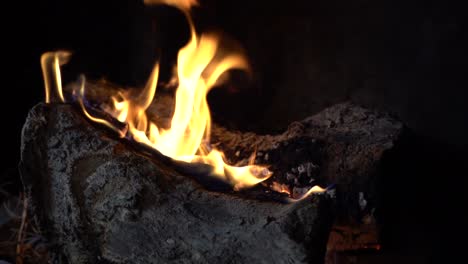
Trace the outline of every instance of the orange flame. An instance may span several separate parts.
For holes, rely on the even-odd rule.
[[[280,193],[285,193],[289,195],[290,197],[291,193],[291,192],[288,186],[284,184],[281,184],[277,182],[273,182],[271,186],[270,186],[272,190],[273,190]]]
[[[324,193],[328,190],[316,185],[309,189],[306,193],[301,196],[297,198],[288,198],[289,202],[297,202],[305,199],[311,195],[316,194]]]
[[[155,5],[164,4],[173,6],[178,8],[184,11],[188,11],[192,8],[191,7],[198,5],[198,1],[196,0],[144,0],[144,4],[149,5]]]
[[[166,129],[158,127],[155,122],[148,118],[146,111],[152,103],[156,93],[160,64],[156,64],[144,89],[138,93],[131,91],[121,92],[112,98],[112,104],[105,107],[106,111],[116,119],[128,125],[128,132],[121,131],[106,120],[93,116],[87,111],[83,101],[85,92],[83,76],[81,80],[81,86],[78,92],[78,100],[85,115],[91,120],[102,124],[116,131],[123,137],[128,133],[134,140],[149,146],[174,159],[189,162],[201,162],[212,166],[214,175],[232,184],[235,189],[250,187],[270,177],[272,173],[265,167],[250,164],[243,167],[235,167],[225,163],[223,153],[209,146],[211,118],[206,96],[210,89],[214,87],[221,75],[231,69],[248,69],[248,64],[241,54],[232,53],[221,57],[219,51],[219,39],[216,35],[208,34],[197,36],[191,17],[187,11],[197,2],[192,0],[181,1],[173,0],[148,0],[147,3],[164,3],[173,5],[181,9],[185,14],[190,25],[191,37],[187,45],[179,51],[177,63],[177,74],[179,82],[175,98],[175,108],[170,127]],[[60,51],[45,53],[41,58],[46,90],[46,102],[58,100],[65,103],[61,85],[60,66],[68,60],[70,53]],[[55,88],[59,96],[50,97]]]
[[[60,70],[60,66],[66,64],[69,60],[71,56],[71,53],[66,51],[59,51],[55,52],[48,52],[44,53],[41,57],[41,66],[43,74],[43,78],[45,83],[46,99],[45,97],[46,104],[57,99],[56,97],[63,102],[65,102],[62,90],[61,74]],[[58,94],[53,94],[55,90]]]

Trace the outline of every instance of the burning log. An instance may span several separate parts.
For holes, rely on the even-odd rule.
[[[378,164],[385,150],[391,148],[401,129],[401,124],[387,116],[349,104],[337,105],[301,122],[295,123],[283,135],[271,136],[227,131],[219,126],[213,129],[213,141],[237,163],[242,164],[253,151],[257,151],[256,160],[269,165],[274,175],[263,185],[284,185],[289,191],[317,184],[336,184],[337,207],[332,205],[329,195],[313,195],[296,202],[288,202],[287,196],[264,189],[236,192],[227,190],[220,192],[207,190],[208,186],[193,180],[205,177],[199,170],[187,169],[163,155],[147,155],[132,144],[92,125],[70,105],[58,104],[39,104],[30,113],[23,129],[21,169],[23,181],[30,193],[34,207],[50,240],[56,245],[52,250],[59,261],[74,263],[105,261],[113,263],[165,263],[169,262],[212,263],[319,263],[323,262],[334,213],[359,222],[355,216],[372,211],[375,199],[375,178],[378,172]]]
[[[343,103],[332,106],[313,116],[299,122],[292,123],[286,131],[279,135],[260,135],[231,131],[215,125],[212,132],[212,140],[219,149],[223,150],[227,157],[234,157],[232,161],[245,165],[248,153],[257,150],[256,164],[268,164],[274,176],[265,182],[270,184],[274,181],[292,187],[290,191],[294,197],[294,192],[300,193],[302,189],[308,189],[314,185],[327,186],[334,185],[336,190],[337,207],[338,218],[343,222],[352,223],[358,223],[375,209],[378,198],[377,184],[379,171],[379,165],[385,151],[391,149],[394,143],[399,137],[403,128],[402,124],[387,114],[367,109],[348,103]]]
[[[40,104],[31,111],[23,130],[20,166],[24,183],[48,236],[57,245],[53,249],[59,262],[84,263],[96,262],[115,263],[221,263],[322,263],[327,247],[327,239],[336,213],[341,224],[361,223],[362,216],[372,220],[376,199],[375,180],[383,153],[392,146],[402,127],[400,123],[385,115],[349,104],[336,105],[314,116],[291,125],[285,133],[275,136],[233,132],[212,125],[207,96],[209,90],[221,86],[229,70],[248,70],[250,66],[242,50],[224,45],[220,35],[213,32],[198,33],[190,13],[193,1],[145,1],[172,5],[183,12],[190,28],[190,37],[187,44],[179,50],[174,80],[178,85],[173,94],[156,93],[159,82],[159,61],[154,67],[143,89],[122,89],[98,82],[95,90],[81,75],[79,82],[62,89],[60,67],[70,59],[71,53],[67,51],[45,52],[41,58],[48,105]],[[329,198],[331,186],[336,186],[336,204]]]
[[[31,111],[23,129],[21,170],[22,178],[34,201],[36,210],[49,237],[56,246],[54,250],[59,261],[74,263],[90,263],[101,261],[116,263],[165,263],[172,262],[195,263],[259,263],[290,262],[298,263],[319,262],[323,257],[332,218],[328,199],[325,195],[313,196],[296,203],[284,203],[246,198],[239,194],[213,192],[208,191],[189,177],[184,177],[162,159],[150,159],[133,151],[122,142],[95,128],[69,105],[57,104],[46,105],[40,104]]]
[[[385,151],[391,149],[403,130],[403,125],[387,114],[372,111],[346,102],[329,108],[316,115],[299,122],[292,123],[284,133],[274,136],[230,131],[218,126],[213,127],[212,136],[218,147],[229,157],[233,157],[232,162],[246,163],[247,157],[254,149],[257,151],[256,164],[267,163],[273,173],[272,177],[261,184],[268,184],[275,189],[299,196],[316,184],[323,186],[335,185],[334,214],[335,220],[329,236],[326,263],[335,263],[336,253],[366,250],[380,250],[380,222],[376,219],[381,199],[379,188],[381,171],[380,167]]]

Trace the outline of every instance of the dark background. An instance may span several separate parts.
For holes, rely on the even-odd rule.
[[[249,1],[221,1],[209,0],[195,10],[195,20],[201,29],[221,29],[241,42],[251,60],[254,75],[250,82],[225,89],[214,90],[209,97],[215,121],[237,129],[271,133],[281,131],[291,122],[315,113],[332,104],[348,100],[394,113],[408,128],[398,148],[388,155],[382,184],[384,201],[380,214],[385,221],[384,247],[389,263],[405,261],[412,263],[440,263],[463,256],[463,247],[455,239],[464,239],[467,220],[464,216],[466,207],[468,125],[467,82],[467,48],[465,9],[455,1],[345,0]],[[1,108],[2,124],[2,182],[17,182],[16,166],[19,156],[20,130],[29,109],[45,98],[39,60],[41,53],[56,49],[68,49],[74,52],[71,63],[64,70],[64,79],[73,80],[80,72],[92,79],[104,77],[121,85],[139,86],[144,83],[156,58],[168,65],[175,60],[176,52],[187,39],[187,27],[181,14],[169,7],[145,8],[140,0],[128,1],[36,1],[7,4],[1,8],[3,59]],[[170,70],[169,66],[163,68],[163,81],[168,78]]]

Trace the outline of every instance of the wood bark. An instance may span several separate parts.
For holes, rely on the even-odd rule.
[[[326,195],[314,196],[297,203],[285,203],[247,198],[240,194],[208,191],[191,177],[180,175],[167,160],[152,159],[131,150],[127,144],[92,126],[76,111],[69,105],[48,105],[40,104],[31,111],[23,130],[21,172],[23,180],[35,203],[35,210],[42,220],[43,227],[54,246],[55,261],[59,263],[309,263],[319,263],[323,261],[328,233],[332,223],[330,200]]]
[[[323,263],[327,245],[327,240],[336,215],[340,224],[351,225],[359,224],[370,216],[378,203],[377,186],[379,164],[385,151],[391,148],[403,129],[401,123],[387,115],[346,103],[333,106],[314,116],[292,124],[282,135],[260,135],[231,131],[217,126],[213,127],[212,141],[216,147],[226,152],[230,163],[245,164],[252,153],[256,151],[256,162],[268,165],[274,174],[266,183],[250,190],[235,192],[223,185],[219,186],[204,174],[204,166],[181,164],[150,150],[139,147],[86,120],[73,106],[61,104],[40,104],[32,109],[23,128],[20,167],[23,181],[35,204],[35,211],[39,216],[49,239],[54,243],[54,259],[61,263],[214,263]],[[316,184],[323,186],[336,186],[336,192],[314,195],[296,203],[288,203],[284,195],[268,191],[274,182],[286,185],[297,198],[306,190]],[[157,120],[168,121],[164,116],[170,114],[170,108]]]

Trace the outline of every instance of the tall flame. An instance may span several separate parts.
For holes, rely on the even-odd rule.
[[[153,102],[156,94],[159,71],[159,64],[156,64],[144,89],[138,93],[131,91],[122,92],[112,97],[112,104],[104,109],[111,115],[118,120],[128,125],[128,131],[121,131],[109,122],[101,118],[94,116],[88,112],[83,101],[85,96],[84,77],[77,97],[83,111],[90,120],[103,124],[120,133],[122,137],[127,135],[139,142],[149,146],[174,159],[186,162],[200,162],[211,165],[215,176],[229,182],[237,189],[253,186],[271,176],[271,172],[267,168],[251,164],[243,167],[231,166],[225,163],[223,153],[210,147],[210,133],[211,117],[206,97],[208,92],[213,88],[222,74],[231,69],[248,69],[248,64],[242,55],[234,53],[220,56],[219,47],[220,40],[216,35],[210,34],[197,35],[190,15],[188,11],[197,2],[192,0],[179,1],[175,0],[145,0],[145,3],[166,3],[180,8],[186,16],[190,26],[190,41],[179,51],[177,61],[177,75],[179,83],[175,96],[175,108],[169,129],[161,128],[148,118],[146,111]],[[46,102],[57,100],[65,102],[61,85],[60,66],[68,60],[70,54],[65,52],[45,53],[41,59],[46,87]],[[51,100],[54,88],[58,95]]]
[[[58,96],[59,101],[60,99],[63,103],[65,100],[63,95],[60,69],[60,66],[67,63],[71,57],[71,53],[66,51],[59,51],[55,52],[48,52],[44,53],[41,57],[41,66],[43,74],[43,78],[45,83],[46,99],[45,97],[46,104],[56,99],[51,97]],[[54,91],[58,93],[54,95]]]

